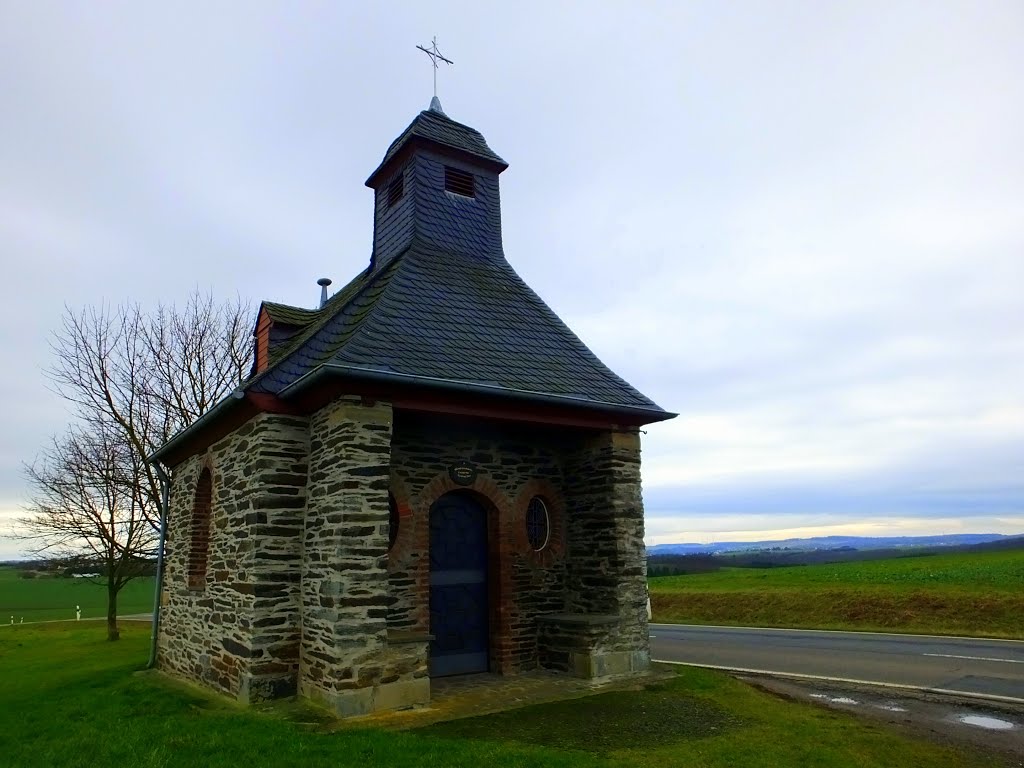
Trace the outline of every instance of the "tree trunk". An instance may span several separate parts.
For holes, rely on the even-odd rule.
[[[111,579],[108,583],[107,633],[107,637],[108,641],[115,641],[119,639],[119,631],[117,623],[117,601],[118,591],[117,587]]]

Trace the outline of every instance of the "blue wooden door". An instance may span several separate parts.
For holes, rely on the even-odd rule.
[[[432,507],[430,513],[430,630],[434,638],[431,643],[430,672],[433,677],[488,671],[487,528],[487,518],[485,509],[469,495],[453,492],[441,497]]]

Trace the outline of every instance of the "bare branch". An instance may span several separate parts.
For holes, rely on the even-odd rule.
[[[139,572],[139,562],[151,556],[159,523],[160,483],[146,457],[233,391],[245,377],[252,354],[252,312],[240,299],[221,303],[195,290],[182,308],[163,304],[147,314],[138,304],[65,309],[61,327],[50,339],[54,362],[47,372],[55,391],[75,406],[76,420],[63,437],[54,439],[38,460],[24,470],[34,494],[21,523],[23,538],[37,554],[63,559],[87,557],[103,563],[112,606],[120,587]]]

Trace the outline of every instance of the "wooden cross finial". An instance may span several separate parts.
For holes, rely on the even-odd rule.
[[[420,50],[427,54],[431,58],[433,67],[433,94],[436,99],[437,96],[437,77],[438,61],[442,61],[452,66],[454,62],[444,56],[438,51],[436,43],[436,36],[433,37],[430,49],[420,45],[415,46]]]

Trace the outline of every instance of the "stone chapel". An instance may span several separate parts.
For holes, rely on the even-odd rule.
[[[508,166],[479,132],[446,116],[436,98],[390,146],[365,183],[374,191],[373,243],[368,267],[313,310],[264,301],[257,314],[253,370],[237,391],[153,454],[172,474],[157,639],[157,667],[248,702],[296,694],[320,701],[345,716],[430,703],[432,677],[475,673],[514,674],[539,668],[585,678],[635,674],[649,667],[644,523],[640,476],[640,426],[673,417],[602,364],[506,262],[502,245],[499,176]]]

